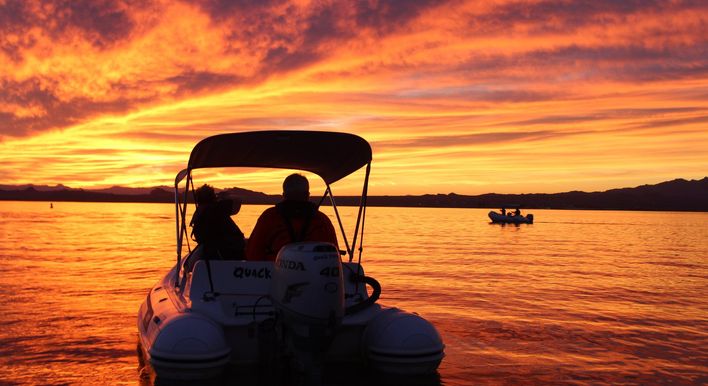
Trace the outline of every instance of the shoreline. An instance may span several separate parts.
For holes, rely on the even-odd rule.
[[[703,209],[647,208],[628,208],[606,207],[546,207],[522,206],[524,212],[535,210],[601,211],[644,212],[670,212],[693,213],[707,213],[708,209]],[[0,198],[0,202],[43,202],[48,204],[65,202],[70,203],[94,203],[117,204],[167,204],[174,205],[174,201],[124,200],[68,200],[58,199],[54,200],[38,199],[10,199]],[[367,203],[367,207],[388,208],[415,208],[438,209],[487,209],[499,212],[500,207],[494,206],[454,206],[432,205],[406,205],[384,204],[373,204]],[[271,202],[243,202],[243,205],[274,205],[277,201]],[[354,204],[340,203],[338,197],[337,204],[338,207],[358,207],[358,204]],[[332,206],[328,202],[324,202],[321,206],[326,207]]]
[[[708,177],[698,180],[677,179],[653,185],[646,185],[630,188],[613,189],[601,192],[582,192],[506,194],[489,193],[480,195],[440,194],[408,195],[395,196],[391,195],[371,195],[367,197],[367,207],[396,207],[409,208],[414,207],[437,208],[479,208],[496,209],[517,207],[524,209],[594,210],[708,212]],[[95,191],[80,189],[73,189],[63,186],[55,188],[43,187],[14,187],[5,185],[0,191],[0,200],[11,201],[80,202],[96,202],[171,203],[175,202],[175,192],[162,187],[142,189],[138,192],[126,193],[118,191],[121,187],[115,187],[116,191]],[[225,190],[240,198],[245,205],[253,204],[272,205],[280,201],[280,195],[271,195],[260,192],[237,188]],[[359,206],[360,196],[334,196],[337,206]],[[314,202],[319,202],[320,196],[310,198]],[[330,205],[329,200],[325,199],[323,205]]]

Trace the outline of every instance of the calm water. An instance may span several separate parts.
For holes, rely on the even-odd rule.
[[[447,356],[439,368],[439,385],[495,384],[708,384],[708,213],[690,213],[535,210],[535,225],[505,226],[489,224],[484,209],[456,209],[369,208],[366,225],[364,265],[383,286],[382,303],[418,312],[436,325],[445,340]],[[165,204],[54,203],[54,210],[45,202],[0,202],[0,384],[151,384],[151,379],[138,367],[136,313],[148,290],[175,262],[174,206]],[[247,235],[264,207],[245,206],[235,218]]]

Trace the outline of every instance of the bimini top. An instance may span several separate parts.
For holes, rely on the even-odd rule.
[[[371,147],[366,140],[353,134],[333,132],[307,131],[256,131],[215,135],[201,140],[192,150],[188,164],[188,170],[215,167],[259,167],[303,170],[318,174],[328,185],[354,172],[371,161],[372,155]]]

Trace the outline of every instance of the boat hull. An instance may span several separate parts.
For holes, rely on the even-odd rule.
[[[186,309],[178,307],[179,303],[175,301],[174,289],[169,279],[175,277],[172,270],[163,280],[150,290],[138,313],[138,327],[141,353],[157,374],[161,374],[173,379],[194,379],[218,375],[229,362],[231,349],[226,343],[223,327],[201,314],[188,312]]]
[[[530,224],[533,223],[533,214],[529,214],[526,216],[517,215],[519,216],[507,215],[503,215],[499,213],[494,211],[489,211],[488,215],[491,221],[495,223],[510,223],[517,224],[526,223]]]
[[[272,262],[210,261],[211,283],[204,281],[205,261],[198,261],[191,274],[181,280],[182,284],[177,286],[176,270],[172,270],[150,291],[138,313],[138,327],[142,356],[152,367],[158,377],[172,379],[196,379],[213,377],[219,374],[228,366],[252,366],[271,362],[281,357],[283,345],[279,340],[275,310],[268,298],[268,292]],[[345,316],[323,357],[326,363],[358,365],[393,374],[425,374],[435,372],[444,355],[444,345],[440,336],[431,323],[416,314],[374,303],[360,311]],[[345,285],[349,305],[369,296],[363,283],[347,281]],[[355,264],[346,263],[342,266],[345,273],[364,272]]]

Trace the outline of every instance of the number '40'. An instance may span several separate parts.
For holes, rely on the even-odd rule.
[[[320,271],[320,275],[324,276],[328,276],[335,277],[339,275],[339,268],[337,267],[325,267]]]

